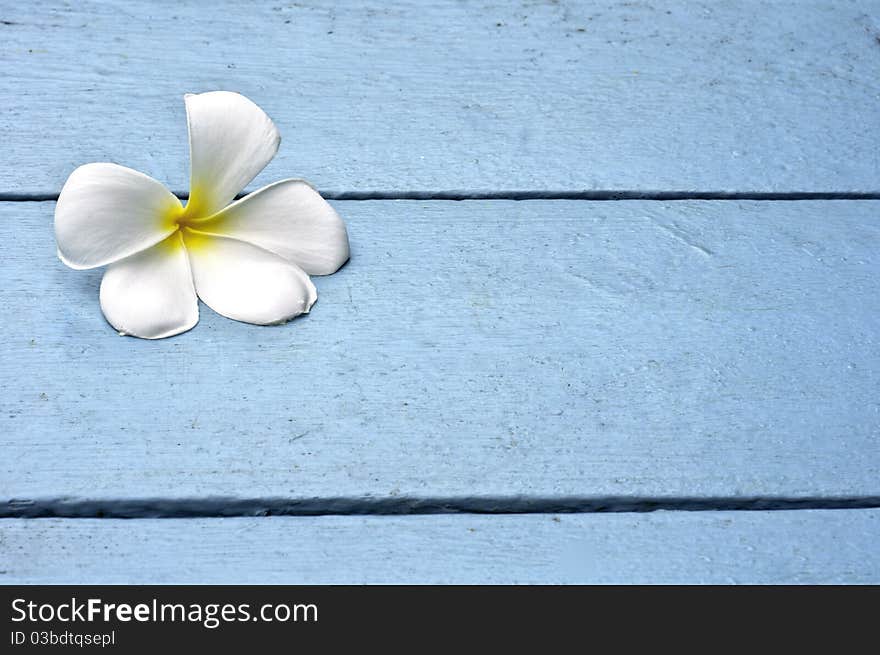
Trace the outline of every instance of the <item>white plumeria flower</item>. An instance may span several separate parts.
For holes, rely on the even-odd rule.
[[[111,163],[92,163],[77,168],[66,181],[55,208],[55,231],[59,258],[73,269],[86,269],[108,265],[100,287],[100,304],[107,321],[121,333],[154,340],[187,331],[198,323],[198,298],[220,314],[236,320],[263,325],[282,323],[309,311],[318,296],[309,276],[335,273],[350,257],[346,226],[330,205],[306,181],[290,179],[274,183],[231,203],[276,154],[281,138],[273,122],[255,103],[236,93],[219,91],[185,96],[191,156],[191,187],[186,207],[158,181],[131,169]]]

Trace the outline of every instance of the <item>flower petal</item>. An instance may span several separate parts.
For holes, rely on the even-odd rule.
[[[270,251],[296,264],[310,275],[328,275],[338,270],[349,259],[349,243],[345,224],[332,207],[306,181],[290,179],[267,186],[233,203],[209,219],[196,222],[193,226],[201,232],[230,237],[248,242]]]
[[[270,118],[254,103],[238,93],[222,91],[185,95],[191,156],[191,174],[190,197],[185,210],[186,219],[207,217],[225,207],[273,158],[280,144],[280,134]]]
[[[79,167],[70,175],[61,192],[55,210],[55,233],[59,256],[65,264],[76,269],[94,268],[122,259],[156,244],[176,230],[175,218],[182,212],[181,202],[160,183],[146,175],[125,167],[110,163],[94,163]]]
[[[294,264],[272,253],[245,242],[220,236],[212,236],[189,229],[184,229],[184,240],[190,260],[197,293],[204,302],[218,313],[236,320],[263,325],[283,323],[302,313],[307,313],[317,298],[316,290],[307,274]]]
[[[191,329],[198,321],[198,303],[188,258],[179,232],[160,243],[144,251],[110,265],[107,269],[102,280],[100,291],[101,308],[108,322],[121,333],[149,339],[156,339],[171,336]]]

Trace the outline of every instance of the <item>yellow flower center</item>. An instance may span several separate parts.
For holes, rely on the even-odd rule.
[[[200,210],[198,199],[199,195],[192,195],[190,200],[185,207],[178,201],[168,206],[160,215],[160,224],[163,231],[172,230],[171,234],[159,244],[162,248],[175,249],[184,247],[190,250],[206,248],[210,243],[212,238],[192,229],[205,224],[211,215],[206,216]],[[193,197],[197,199],[193,204]]]

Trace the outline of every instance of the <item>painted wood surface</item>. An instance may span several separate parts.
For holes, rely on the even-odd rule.
[[[880,496],[880,201],[795,202],[355,201],[334,203],[349,225],[353,258],[337,275],[316,279],[320,299],[310,315],[282,327],[260,327],[229,321],[202,307],[200,325],[180,338],[151,342],[117,336],[102,318],[98,304],[99,271],[73,272],[57,261],[51,230],[54,203],[0,203],[0,344],[0,495],[7,511],[40,499],[157,499],[202,498],[535,498],[571,496],[641,498]]]
[[[188,184],[188,160],[182,93],[219,89],[240,90],[264,107],[277,122],[285,139],[280,154],[257,183],[293,176],[307,177],[326,192],[534,190],[829,191],[880,192],[879,24],[877,0],[818,0],[702,2],[438,2],[407,1],[211,3],[192,0],[173,3],[90,2],[60,3],[2,3],[0,19],[0,134],[6,166],[0,167],[0,194],[56,193],[75,165],[105,160],[133,166],[184,192]]]
[[[448,583],[880,583],[880,549],[876,548],[880,510],[846,510],[842,511],[742,512],[496,516],[327,517],[292,517],[185,520],[95,520],[85,519],[7,520],[0,522],[0,583],[224,583],[229,584]]]

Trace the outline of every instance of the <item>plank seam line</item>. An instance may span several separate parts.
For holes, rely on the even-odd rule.
[[[12,499],[0,505],[0,518],[209,518],[232,517],[388,515],[485,514],[636,513],[659,511],[761,511],[870,509],[880,508],[880,496],[820,497],[715,497],[698,498],[678,497],[644,498],[613,496],[597,497],[451,497],[439,498],[405,497],[383,498],[239,498],[219,497],[180,499],[145,498],[123,499],[87,499],[65,498],[27,500]]]
[[[320,191],[323,197],[330,200],[365,201],[374,200],[438,200],[455,201],[478,200],[586,200],[595,201],[640,200],[668,201],[685,200],[747,200],[770,201],[827,200],[880,200],[880,192],[734,192],[712,191],[661,191],[605,190],[573,191],[533,190],[465,191],[329,191]],[[7,193],[0,193],[0,202],[42,202],[57,201],[59,193]],[[188,193],[175,193],[182,201],[188,198]]]

